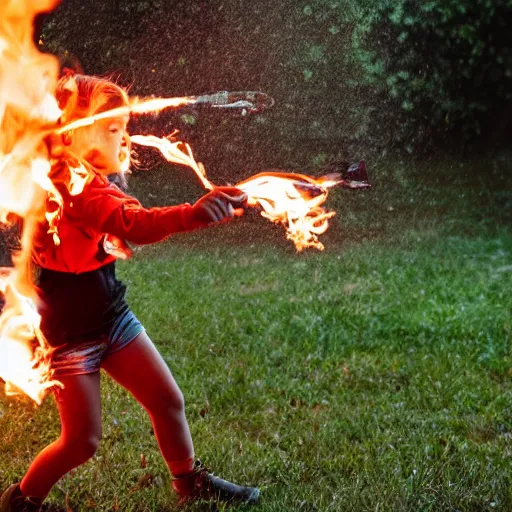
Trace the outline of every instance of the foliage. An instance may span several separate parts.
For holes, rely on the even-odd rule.
[[[384,101],[376,112],[377,117],[383,119],[396,114],[392,139],[408,146],[425,143],[432,138],[438,142],[447,136],[459,136],[469,142],[488,130],[492,137],[501,136],[509,121],[512,101],[512,45],[508,31],[512,21],[512,2],[507,0],[431,0],[427,2],[416,0],[380,0],[373,3],[361,17],[353,35],[353,59],[363,69],[358,83],[376,90]]]
[[[351,123],[358,127],[353,137],[373,141],[380,147],[398,146],[409,151],[423,149],[433,142],[442,145],[442,141],[472,143],[482,134],[486,142],[496,138],[505,139],[512,115],[512,46],[507,27],[512,24],[512,2],[508,0],[434,0],[426,2],[418,0],[311,0],[302,9],[302,14],[318,29],[306,32],[302,52],[304,79],[310,83],[316,73],[323,71],[323,79],[334,72],[339,77],[340,61],[344,62],[344,95],[350,98],[353,108],[344,110],[354,115]],[[329,83],[330,91],[336,91],[336,85]],[[347,36],[352,39],[349,45],[346,41]],[[347,92],[347,85],[353,88]]]
[[[88,73],[114,74],[137,95],[190,95],[222,90],[263,90],[277,100],[273,108],[254,116],[238,117],[232,112],[191,111],[165,112],[157,119],[145,120],[144,130],[165,134],[177,127],[205,165],[227,181],[234,182],[261,168],[287,167],[306,171],[360,158],[375,159],[392,149],[418,151],[438,147],[458,148],[470,143],[507,142],[512,116],[512,51],[507,27],[512,25],[512,0],[293,0],[240,2],[236,0],[214,0],[210,2],[160,1],[108,0],[91,8],[92,1],[66,0],[49,17],[43,29],[43,40],[48,50],[73,53]]]

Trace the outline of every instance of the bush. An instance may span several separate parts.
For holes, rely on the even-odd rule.
[[[385,122],[391,128],[388,132],[389,142],[403,146],[409,150],[444,140],[452,142],[454,137],[466,143],[473,143],[476,137],[486,133],[491,140],[503,135],[510,123],[512,98],[512,48],[508,27],[512,26],[512,0],[376,0],[368,3],[361,11],[353,33],[353,49],[352,58],[360,70],[353,83],[374,93],[381,100],[367,106],[363,113],[372,117],[377,126]]]

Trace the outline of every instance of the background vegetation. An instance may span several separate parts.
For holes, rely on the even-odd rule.
[[[423,158],[438,147],[462,153],[469,150],[509,144],[512,107],[512,41],[508,28],[512,21],[512,0],[314,0],[297,2],[293,0],[240,2],[229,0],[199,1],[105,1],[93,6],[78,0],[67,0],[47,21],[41,33],[48,49],[62,53],[66,51],[76,56],[87,73],[118,73],[121,83],[130,84],[135,94],[180,95],[226,90],[263,90],[276,99],[276,106],[263,115],[248,119],[220,117],[210,112],[181,112],[161,118],[154,128],[166,131],[177,126],[194,140],[196,150],[208,152],[215,167],[227,168],[242,145],[250,166],[310,166],[315,163],[331,164],[363,154],[374,159],[392,150],[407,151]],[[212,149],[222,145],[222,157]]]

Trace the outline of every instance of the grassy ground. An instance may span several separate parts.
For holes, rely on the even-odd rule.
[[[374,171],[374,191],[361,193],[334,191],[329,203],[339,214],[325,238],[326,251],[296,254],[279,229],[253,214],[235,224],[183,236],[138,252],[132,261],[119,265],[119,274],[129,285],[129,301],[168,362],[185,395],[197,454],[221,476],[262,487],[261,511],[461,511],[512,510],[512,355],[510,346],[512,327],[512,205],[511,166],[504,158],[468,165],[443,163],[414,168],[400,162]],[[51,494],[48,510],[63,511],[66,498],[71,510],[178,511],[147,417],[126,393],[104,378],[104,440],[94,460],[63,479]],[[35,453],[58,435],[58,419],[51,399],[38,408],[28,401],[0,398],[0,486],[19,479]],[[131,185],[139,196],[162,193],[161,183],[151,192],[150,181],[135,176]],[[215,505],[195,504],[184,508],[191,511],[215,510]],[[141,468],[141,453],[149,462]]]

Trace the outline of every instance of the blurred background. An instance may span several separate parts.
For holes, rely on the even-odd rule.
[[[224,90],[260,90],[275,98],[275,106],[258,115],[240,116],[240,112],[180,110],[143,123],[143,130],[166,134],[176,128],[192,143],[199,160],[205,163],[212,178],[237,180],[259,169],[278,167],[308,169],[334,166],[363,157],[375,162],[391,154],[403,154],[425,160],[441,150],[461,158],[484,152],[498,150],[509,146],[512,112],[512,41],[508,27],[512,26],[512,4],[511,0],[310,0],[257,0],[253,1],[227,0],[168,1],[112,0],[102,1],[64,0],[58,9],[38,24],[42,48],[79,63],[87,74],[113,75],[135,95],[178,96],[200,94]]]

